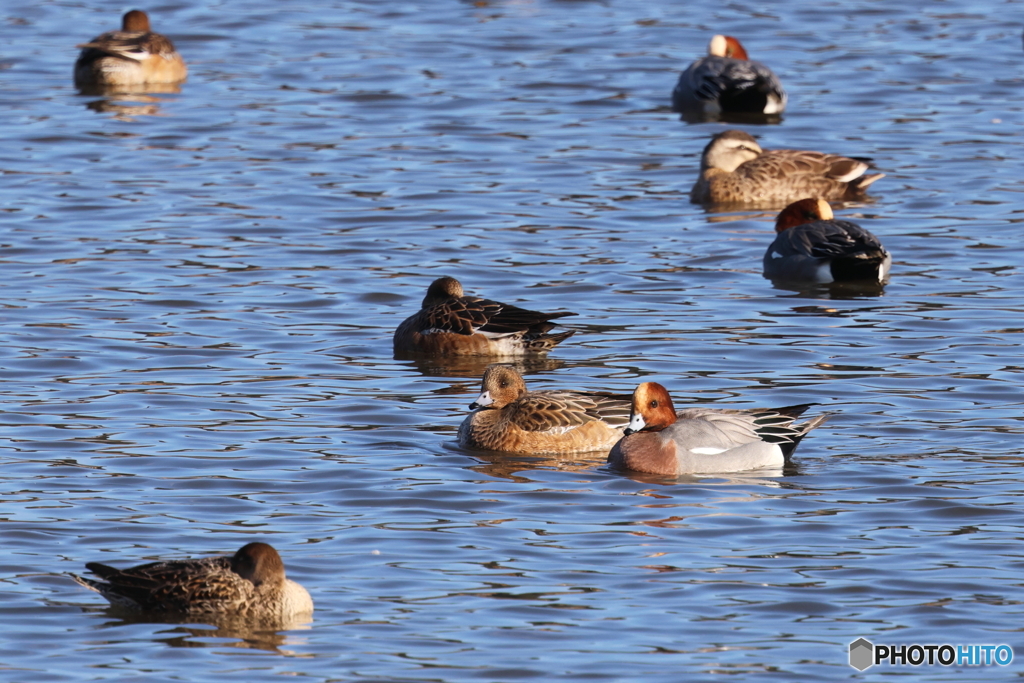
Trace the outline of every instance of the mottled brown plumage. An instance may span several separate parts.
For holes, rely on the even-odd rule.
[[[628,420],[631,396],[599,392],[583,392],[559,390],[529,392],[521,375],[515,368],[505,365],[493,365],[488,368],[483,377],[481,395],[470,407],[475,409],[460,426],[458,438],[461,445],[467,447],[528,454],[568,454],[607,450],[621,437]]]
[[[78,45],[82,50],[76,62],[74,72],[75,85],[80,88],[97,87],[134,87],[149,84],[171,84],[183,82],[187,76],[187,67],[168,37],[151,31],[148,16],[140,10],[131,10],[124,15],[121,30],[105,33],[86,43]]]
[[[796,150],[762,150],[754,138],[743,131],[729,130],[714,136],[703,151],[700,175],[691,192],[691,201],[695,203],[779,207],[806,197],[820,197],[826,200],[852,200],[862,198],[868,186],[885,175],[879,174],[864,176],[870,165],[862,160],[817,152]]]
[[[220,614],[255,618],[288,617],[299,613],[312,612],[312,601],[307,591],[297,583],[286,578],[283,562],[274,547],[263,543],[249,543],[230,557],[215,557],[202,559],[161,561],[121,570],[99,563],[87,563],[87,569],[100,577],[102,581],[70,574],[79,584],[98,592],[110,601],[112,606],[131,612],[158,613],[189,615]]]
[[[452,277],[441,277],[431,284],[418,312],[400,324],[393,338],[394,353],[434,356],[484,355],[498,357],[545,353],[566,338],[574,334],[573,330],[552,334],[547,334],[556,324],[549,320],[576,314],[569,312],[547,313],[529,310],[491,300],[465,295],[461,284]]]

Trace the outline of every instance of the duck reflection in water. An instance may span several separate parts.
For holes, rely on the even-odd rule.
[[[261,650],[289,656],[298,654],[287,648],[301,646],[304,640],[301,636],[283,631],[311,630],[312,618],[310,614],[262,621],[222,615],[201,617],[187,616],[174,617],[158,615],[130,615],[110,607],[104,609],[94,608],[84,608],[87,613],[97,612],[107,614],[111,619],[99,625],[97,629],[109,632],[106,642],[132,641],[137,642],[140,637],[139,625],[151,624],[158,625],[165,624],[173,627],[152,631],[152,639],[172,647],[190,648],[211,647]],[[125,627],[124,637],[117,637],[116,630]]]
[[[403,366],[413,368],[424,376],[443,377],[465,377],[480,378],[495,359],[485,356],[416,357],[412,356],[398,361]],[[510,363],[523,375],[553,371],[565,366],[565,361],[560,359],[534,355],[521,357]],[[462,393],[461,383],[452,393]]]

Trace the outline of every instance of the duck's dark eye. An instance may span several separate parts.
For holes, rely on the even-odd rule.
[[[657,408],[659,404],[657,400],[651,400],[649,406],[652,408]]]

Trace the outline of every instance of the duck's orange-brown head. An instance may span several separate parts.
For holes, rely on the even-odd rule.
[[[821,220],[832,220],[834,215],[830,206],[823,198],[806,198],[790,204],[780,212],[776,220],[775,231],[780,233],[787,229],[810,222]]]
[[[708,47],[708,54],[714,56],[725,57],[744,60],[748,60],[749,58],[745,50],[736,37],[720,35],[715,35],[711,40]]]
[[[151,31],[148,15],[144,11],[138,10],[132,10],[123,15],[122,21],[122,30],[126,32],[136,32],[145,33]]]
[[[633,393],[630,422],[624,433],[628,435],[639,431],[659,431],[673,424],[676,420],[676,413],[669,393],[663,386],[655,382],[646,382],[639,385]]]
[[[482,390],[480,396],[470,405],[470,409],[474,409],[487,407],[499,409],[515,401],[528,392],[521,374],[514,366],[495,364],[487,367],[482,379]]]

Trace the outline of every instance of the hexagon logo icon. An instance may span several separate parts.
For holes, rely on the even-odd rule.
[[[874,653],[873,654],[874,647],[872,643],[864,638],[859,638],[849,644],[849,664],[860,671],[863,671],[873,665]]]

